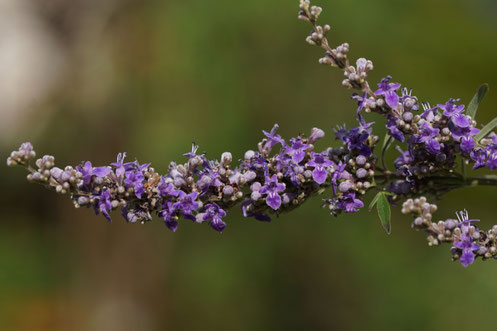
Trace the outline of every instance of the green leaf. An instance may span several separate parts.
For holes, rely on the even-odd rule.
[[[487,85],[486,83],[481,85],[478,89],[476,93],[468,105],[468,107],[466,113],[467,115],[471,116],[472,120],[476,118],[477,111],[480,104],[483,99],[487,93],[489,89],[488,83]]]
[[[474,139],[478,142],[486,136],[496,127],[497,127],[497,118],[492,119],[487,125],[484,126],[478,134],[474,136]]]
[[[383,192],[379,192],[382,194],[380,194],[376,203],[379,219],[380,217],[381,224],[388,234],[390,234],[391,230],[391,212],[389,203],[385,193]]]
[[[370,203],[368,210],[371,211],[377,202],[379,198],[379,196],[384,192],[378,192],[375,196]]]
[[[381,163],[384,169],[386,170],[387,168],[384,160],[386,151],[389,149],[393,142],[393,137],[387,132],[385,135],[383,142],[383,144],[381,154]]]
[[[387,150],[391,145],[393,141],[393,137],[387,132],[385,135],[383,142],[382,150]]]

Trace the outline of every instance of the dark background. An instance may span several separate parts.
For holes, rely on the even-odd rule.
[[[182,221],[176,234],[171,232],[158,220],[144,226],[126,224],[116,212],[113,224],[87,210],[74,210],[69,199],[26,182],[23,170],[6,168],[5,163],[0,173],[2,212],[0,227],[0,325],[2,330],[325,330],[439,330],[487,328],[494,323],[497,300],[496,262],[477,262],[468,269],[450,261],[449,246],[428,248],[424,234],[411,230],[409,217],[394,209],[391,236],[386,235],[374,213],[363,211],[335,219],[320,207],[320,197],[268,224],[244,218],[234,209],[227,218],[228,225],[221,236],[205,225]],[[5,0],[0,7],[0,155],[3,160],[24,141],[32,141],[39,155],[54,154],[59,167],[89,159],[100,165],[111,163],[121,151],[164,172],[172,159],[182,161],[193,140],[213,158],[228,150],[238,159],[248,149],[255,149],[263,130],[278,122],[286,139],[317,126],[328,132],[319,149],[333,143],[332,127],[341,123],[353,125],[355,104],[349,99],[351,92],[341,87],[342,72],[316,64],[322,52],[304,42],[310,26],[296,18],[298,1],[283,0],[217,1]],[[493,0],[380,0],[337,0],[314,2],[324,8],[320,21],[331,25],[330,42],[334,46],[346,41],[351,44],[350,58],[366,57],[376,64],[369,81],[375,83],[388,74],[431,104],[443,103],[450,97],[460,97],[466,105],[480,84],[488,81],[490,89],[477,118],[483,123],[496,116],[497,94],[497,6]],[[464,207],[488,229],[495,221],[496,188],[473,188],[449,193],[440,202],[436,218],[445,219]],[[368,119],[382,121],[375,114]]]

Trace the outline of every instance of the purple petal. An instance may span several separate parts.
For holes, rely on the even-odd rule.
[[[461,264],[465,267],[466,267],[474,262],[474,254],[471,250],[467,249],[465,249],[464,248],[463,253],[460,259]]]
[[[467,153],[471,153],[475,146],[475,143],[472,137],[463,137],[461,140],[460,146],[463,151]]]
[[[304,159],[305,153],[304,151],[298,150],[299,151],[295,151],[292,157],[292,160],[297,163],[299,163]]]
[[[220,218],[216,217],[210,223],[210,224],[212,228],[220,233],[221,233],[224,228],[226,227],[226,223]]]
[[[386,92],[385,99],[387,104],[391,109],[396,108],[399,102],[399,97],[395,92],[391,91],[387,93]]]
[[[111,171],[112,170],[108,167],[97,167],[93,169],[93,174],[97,176],[98,177],[104,177],[108,175]]]
[[[470,122],[466,116],[462,114],[457,114],[452,117],[452,121],[453,121],[455,125],[461,128],[465,128],[470,126]]]
[[[281,205],[281,198],[279,195],[279,194],[272,192],[267,195],[266,202],[268,206],[275,210],[277,210]]]
[[[178,222],[176,220],[172,219],[167,219],[169,220],[164,221],[165,225],[169,228],[168,229],[174,232],[176,232],[176,231],[178,227]]]
[[[317,167],[313,170],[312,174],[313,178],[314,179],[316,183],[321,184],[325,182],[327,177],[327,172],[325,168],[323,167]]]

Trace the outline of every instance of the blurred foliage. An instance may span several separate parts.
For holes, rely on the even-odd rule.
[[[283,215],[268,224],[244,218],[235,210],[229,215],[227,228],[221,236],[209,228],[184,221],[175,235],[167,230],[159,220],[145,226],[125,224],[116,214],[111,225],[90,210],[73,210],[69,201],[26,182],[20,169],[5,169],[0,174],[4,212],[0,229],[0,324],[3,330],[325,330],[406,330],[487,328],[495,322],[490,308],[497,304],[497,285],[492,282],[497,263],[478,261],[468,269],[451,262],[448,247],[428,248],[423,234],[410,230],[410,219],[393,208],[391,236],[386,235],[375,214],[365,211],[336,219],[320,208],[319,197],[289,215]],[[341,87],[341,72],[317,65],[320,51],[303,42],[310,27],[297,20],[297,1],[152,1],[108,2],[112,12],[99,27],[91,20],[79,27],[86,38],[73,41],[64,80],[38,106],[37,115],[15,134],[15,145],[30,138],[39,153],[53,153],[59,165],[89,159],[101,164],[112,162],[119,151],[127,151],[130,157],[149,162],[164,172],[170,160],[179,160],[194,140],[211,158],[230,150],[236,159],[260,140],[262,131],[279,122],[284,138],[319,126],[329,134],[317,148],[334,143],[331,128],[340,123],[353,124],[355,104],[349,99],[351,92]],[[437,0],[399,1],[338,0],[315,2],[325,9],[321,21],[332,24],[331,43],[350,42],[352,58],[363,56],[374,61],[373,82],[388,74],[408,88],[413,86],[415,95],[434,104],[459,96],[467,104],[480,84],[488,82],[491,88],[477,115],[483,122],[495,117],[497,77],[495,33],[497,29],[497,7],[492,0]],[[438,218],[448,218],[464,206],[487,227],[494,223],[496,188],[473,188],[448,194],[439,204]],[[3,159],[17,145],[1,146]],[[37,119],[43,117],[48,124],[39,129]]]

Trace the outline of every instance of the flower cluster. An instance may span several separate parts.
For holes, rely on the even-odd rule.
[[[459,260],[462,265],[466,267],[474,262],[477,257],[481,257],[484,260],[492,258],[497,260],[497,225],[486,232],[479,230],[474,224],[480,220],[469,218],[469,214],[466,210],[456,213],[457,219],[448,219],[444,221],[432,222],[432,214],[437,210],[436,205],[427,203],[426,197],[422,197],[415,199],[408,199],[403,203],[402,210],[403,214],[412,214],[415,219],[412,224],[413,228],[425,230],[428,234],[427,240],[430,246],[436,246],[445,243],[449,243],[453,245],[451,251],[454,260]]]
[[[75,207],[93,207],[96,213],[104,215],[110,222],[110,211],[120,208],[122,216],[130,223],[150,221],[154,211],[171,231],[176,231],[180,217],[199,223],[207,222],[220,233],[227,225],[223,220],[228,209],[240,202],[244,216],[264,221],[270,221],[268,214],[288,211],[303,203],[309,197],[322,192],[328,187],[332,187],[331,198],[325,200],[325,204],[335,216],[342,212],[356,212],[365,204],[359,199],[371,185],[376,158],[371,154],[378,137],[371,135],[370,124],[365,124],[361,118],[360,126],[350,130],[340,129],[335,134],[343,142],[343,146],[315,152],[313,143],[324,137],[324,131],[315,127],[309,136],[300,135],[286,141],[277,134],[278,124],[269,132],[264,131],[265,138],[258,144],[258,151],[248,150],[239,167],[232,167],[232,155],[225,151],[219,160],[210,160],[202,153],[198,153],[198,146],[193,145],[191,152],[185,153],[186,162],[181,164],[173,162],[169,165],[168,174],[160,175],[149,163],[141,164],[137,161],[125,162],[126,153],[119,154],[116,161],[107,166],[95,167],[88,160],[75,167],[68,166],[63,169],[56,167],[54,157],[46,155],[36,161],[36,168],[30,167],[29,160],[35,155],[31,143],[24,143],[7,161],[8,165],[23,165],[30,171],[28,179],[53,189],[62,194],[70,193]]]
[[[330,25],[318,25],[318,19],[323,9],[310,5],[310,0],[300,0],[299,18],[310,23],[313,28],[305,41],[321,48],[326,52],[319,62],[324,65],[339,68],[344,74],[343,86],[357,91],[351,96],[357,103],[355,114],[358,125],[349,129],[340,125],[333,130],[340,146],[316,150],[315,143],[325,135],[323,130],[314,127],[308,137],[302,134],[286,140],[279,135],[277,123],[270,131],[263,131],[264,137],[254,150],[248,150],[237,166],[232,165],[233,158],[230,152],[223,153],[219,160],[209,159],[193,144],[191,151],[184,154],[185,160],[179,163],[171,162],[165,175],[158,173],[149,163],[141,164],[137,161],[126,161],[126,153],[118,154],[116,161],[107,166],[94,167],[89,160],[76,166],[56,167],[54,156],[45,155],[30,165],[36,154],[31,143],[25,143],[7,159],[7,166],[24,166],[29,171],[28,180],[45,186],[61,194],[70,194],[75,207],[90,207],[110,221],[110,212],[119,209],[125,220],[131,223],[151,221],[154,213],[163,220],[168,229],[176,232],[180,218],[200,223],[208,222],[215,231],[222,232],[226,226],[225,218],[229,209],[240,203],[243,217],[252,217],[260,221],[271,221],[270,216],[293,210],[313,196],[327,192],[322,205],[334,215],[359,211],[364,205],[363,198],[367,191],[373,189],[379,191],[372,204],[381,204],[378,211],[385,228],[389,230],[390,204],[406,198],[402,206],[402,213],[414,215],[412,228],[426,230],[430,246],[451,242],[453,259],[468,267],[478,257],[484,259],[497,258],[497,225],[487,232],[480,231],[465,210],[457,214],[458,219],[433,222],[433,214],[437,209],[437,205],[428,203],[423,194],[432,194],[437,197],[450,190],[470,185],[497,185],[497,179],[493,177],[467,177],[464,167],[473,164],[473,170],[484,167],[493,170],[497,169],[497,136],[492,131],[497,124],[497,119],[480,130],[475,120],[477,105],[468,112],[458,99],[451,99],[434,107],[425,102],[419,102],[410,90],[393,81],[391,75],[381,79],[375,92],[371,89],[367,78],[374,65],[370,60],[361,57],[352,66],[348,56],[350,49],[348,42],[332,48],[326,36],[331,29]],[[377,113],[385,119],[386,136],[380,153],[374,154],[379,138],[373,132],[373,123],[365,121],[365,113]],[[385,162],[384,154],[393,142],[400,155],[395,160],[390,171]]]

